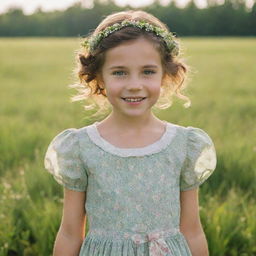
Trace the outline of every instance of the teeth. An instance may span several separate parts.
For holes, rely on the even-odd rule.
[[[145,98],[124,98],[125,101],[134,102],[138,102],[143,100]]]

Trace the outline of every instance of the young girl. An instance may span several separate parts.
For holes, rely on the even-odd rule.
[[[150,14],[143,11],[126,11],[109,15],[102,21],[94,32],[83,43],[83,53],[79,54],[80,67],[79,76],[85,91],[80,91],[84,97],[105,97],[111,104],[112,111],[105,119],[81,128],[69,128],[59,133],[51,142],[45,155],[45,168],[52,174],[59,184],[64,186],[64,204],[62,221],[54,245],[54,256],[186,256],[190,255],[201,256],[208,255],[207,242],[200,222],[198,200],[198,186],[208,178],[216,167],[216,155],[213,142],[206,132],[201,129],[190,126],[186,127],[158,119],[152,112],[152,107],[167,95],[174,94],[181,98],[187,98],[180,91],[188,69],[179,59],[179,43],[175,37],[162,22]],[[89,230],[85,238],[85,217],[89,218]]]

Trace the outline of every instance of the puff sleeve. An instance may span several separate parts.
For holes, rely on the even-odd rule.
[[[212,140],[206,132],[199,128],[188,126],[187,129],[187,152],[185,161],[181,170],[180,183],[180,190],[183,191],[189,190],[197,187],[200,185],[212,174],[216,167],[217,161],[215,148],[214,144]]]
[[[80,152],[79,143],[77,135],[77,129],[73,128],[70,128],[63,131],[53,138],[49,145],[45,155],[44,161],[44,165],[46,170],[53,175],[54,179],[61,185],[71,190],[80,191],[86,191],[87,185],[87,179],[88,177],[82,161],[80,158]]]

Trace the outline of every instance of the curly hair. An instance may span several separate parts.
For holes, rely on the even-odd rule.
[[[164,41],[159,37],[157,37],[154,33],[142,30],[136,27],[125,27],[117,31],[102,39],[98,46],[92,51],[82,48],[76,52],[77,67],[74,70],[74,75],[79,76],[79,82],[75,84],[69,85],[69,87],[77,89],[78,95],[72,96],[71,101],[85,100],[88,104],[83,107],[87,110],[94,109],[97,105],[99,109],[96,114],[101,113],[109,109],[110,105],[107,99],[106,93],[104,88],[101,88],[97,76],[100,72],[105,60],[105,54],[108,49],[116,47],[126,41],[138,39],[143,37],[153,43],[160,55],[164,73],[163,83],[161,84],[160,96],[154,107],[156,108],[163,109],[170,107],[172,104],[172,96],[174,95],[187,101],[184,105],[186,108],[190,106],[191,102],[189,98],[180,92],[186,87],[185,81],[187,81],[189,68],[180,58],[172,56],[166,48]],[[169,32],[169,28],[154,16],[144,11],[127,10],[129,11],[117,12],[106,17],[98,26],[91,35],[89,35],[85,38],[96,35],[107,27],[116,23],[120,23],[125,19],[139,21],[144,20],[153,25],[164,29]],[[180,41],[176,39],[177,40],[180,46]]]

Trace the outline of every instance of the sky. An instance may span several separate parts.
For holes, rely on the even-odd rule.
[[[31,14],[39,7],[45,12],[55,10],[64,10],[68,7],[78,2],[82,2],[84,7],[90,7],[93,0],[0,0],[0,13],[3,13],[7,11],[9,7],[18,7],[22,8],[24,13],[28,15]],[[115,3],[122,6],[129,3],[132,7],[140,7],[151,4],[154,0],[115,0]],[[206,0],[195,0],[198,6],[199,7],[204,8],[206,5]],[[178,6],[182,7],[186,5],[189,0],[176,0]],[[159,0],[163,4],[167,4],[172,0]],[[249,7],[252,4],[253,0],[246,0]],[[225,0],[219,0],[220,4]]]

